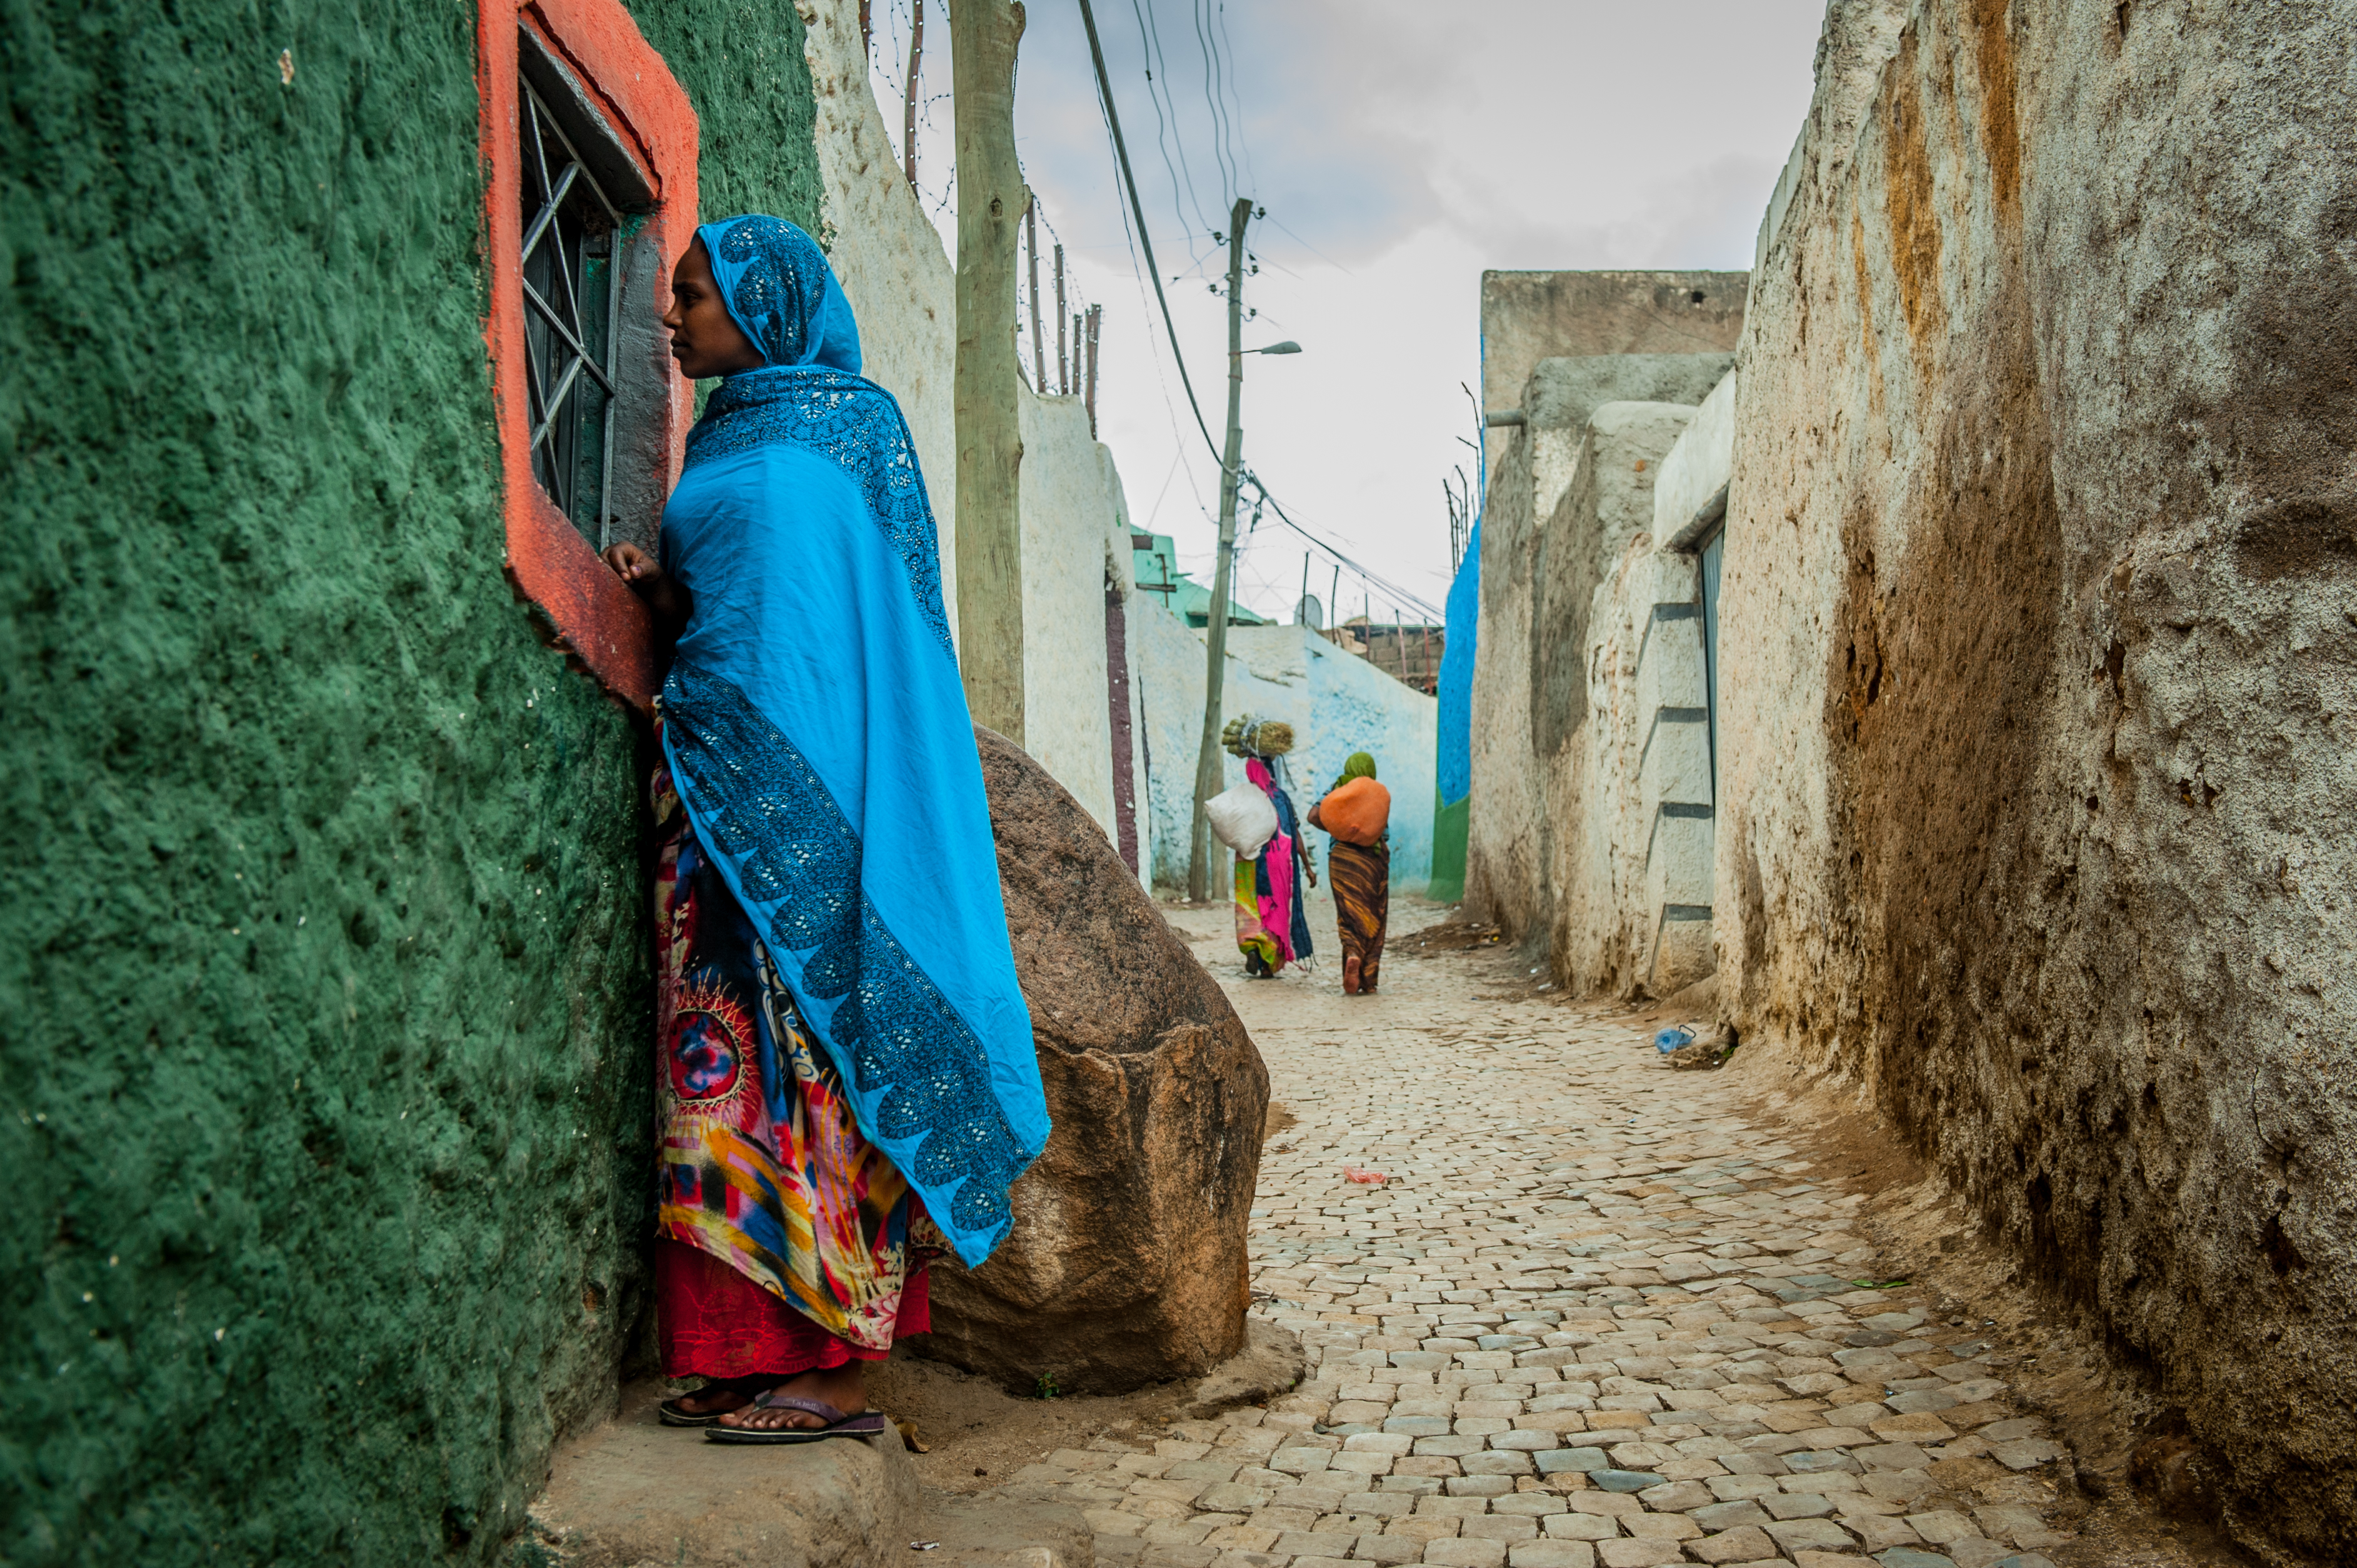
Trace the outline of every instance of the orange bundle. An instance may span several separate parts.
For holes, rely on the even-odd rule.
[[[1391,798],[1386,788],[1371,776],[1352,779],[1328,793],[1318,809],[1318,824],[1340,840],[1361,846],[1373,846],[1382,837],[1387,826]]]

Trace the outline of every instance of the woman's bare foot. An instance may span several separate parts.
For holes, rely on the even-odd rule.
[[[692,1416],[702,1416],[740,1410],[750,1403],[753,1391],[718,1382],[711,1382],[689,1394],[679,1396],[673,1402],[681,1412]]]
[[[866,1410],[863,1362],[854,1359],[840,1367],[809,1371],[796,1376],[769,1391],[771,1394],[809,1399],[828,1403],[850,1417]],[[830,1423],[812,1412],[794,1409],[756,1409],[748,1405],[720,1416],[717,1425],[747,1430],[816,1430]]]

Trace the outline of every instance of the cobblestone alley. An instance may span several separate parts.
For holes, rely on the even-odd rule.
[[[1926,1292],[1880,1280],[1874,1248],[1851,1227],[1865,1197],[1822,1184],[1796,1148],[1757,1130],[1725,1078],[1662,1070],[1629,1024],[1520,992],[1498,950],[1394,959],[1378,997],[1345,1004],[1329,972],[1248,983],[1226,956],[1224,910],[1170,911],[1228,987],[1269,1065],[1273,1099],[1295,1118],[1267,1145],[1254,1216],[1255,1310],[1297,1331],[1309,1348],[1304,1385],[1271,1406],[1172,1426],[1150,1448],[1109,1438],[1029,1467],[1018,1480],[1049,1483],[1087,1514],[1101,1563],[1173,1568],[1419,1563],[1459,1568],[1634,1568],[1663,1563],[1862,1565],[1869,1553],[1888,1568],[2037,1568],[2069,1538],[2048,1523],[2058,1446],[2009,1401],[2004,1356],[1977,1340],[1975,1322],[1935,1318]]]

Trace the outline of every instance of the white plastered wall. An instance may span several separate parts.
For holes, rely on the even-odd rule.
[[[901,170],[870,86],[856,6],[846,0],[797,0],[815,100],[815,142],[823,188],[822,241],[860,326],[864,375],[895,394],[910,428],[936,521],[945,604],[955,629],[955,268]],[[1108,687],[1105,592],[1109,577],[1129,595],[1126,620],[1135,625],[1125,505],[1111,453],[1092,438],[1079,398],[1035,396],[1019,388],[1024,452],[1020,480],[1025,597],[1026,746],[1118,843]],[[1131,724],[1132,778],[1145,779],[1143,733]]]

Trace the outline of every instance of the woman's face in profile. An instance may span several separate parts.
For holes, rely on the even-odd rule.
[[[707,379],[760,367],[764,359],[729,314],[701,237],[693,241],[673,269],[672,304],[661,319],[672,336],[671,351],[683,375],[691,381]]]

